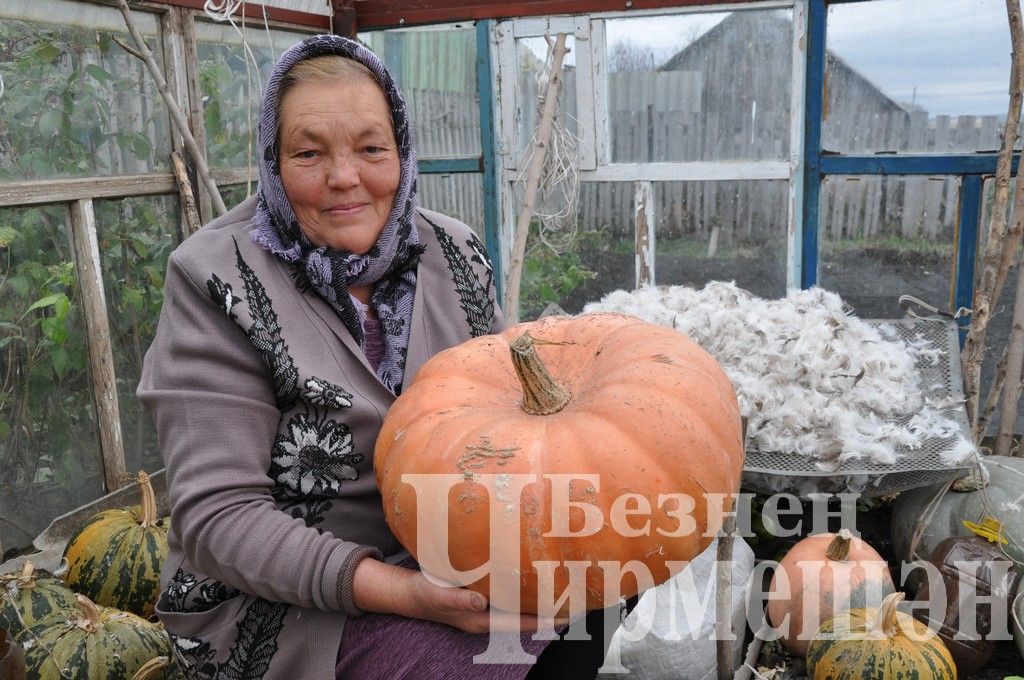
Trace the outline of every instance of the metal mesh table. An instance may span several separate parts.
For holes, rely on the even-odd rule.
[[[969,463],[954,468],[943,462],[940,456],[955,444],[956,437],[927,439],[917,450],[900,449],[901,456],[894,464],[886,465],[864,460],[851,460],[841,463],[837,470],[825,471],[818,468],[813,460],[802,455],[761,451],[748,447],[743,477],[743,489],[763,493],[790,493],[802,496],[812,493],[830,493],[853,492],[868,496],[881,496],[912,488],[943,482],[962,475]],[[957,323],[952,320],[905,319],[901,320],[867,320],[871,325],[890,325],[905,342],[923,337],[928,343],[926,347],[940,350],[937,363],[927,356],[919,356],[916,365],[923,396],[951,405],[938,411],[958,423],[964,436],[970,439],[970,430],[964,405]],[[913,416],[906,416],[896,421],[905,424]]]

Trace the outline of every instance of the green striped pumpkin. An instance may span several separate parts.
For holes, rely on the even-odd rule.
[[[76,595],[65,583],[48,572],[36,569],[31,561],[26,563],[20,572],[0,575],[0,627],[8,630],[20,641],[25,631],[54,616],[77,610]]]
[[[953,659],[941,639],[924,624],[910,616],[897,611],[897,605],[904,597],[903,593],[897,592],[887,596],[878,610],[874,608],[847,610],[825,622],[811,641],[807,653],[807,676],[815,680],[895,680],[913,678],[933,680],[956,680],[957,674]]]
[[[64,552],[68,568],[65,580],[75,591],[85,595],[98,604],[134,613],[147,618],[153,616],[155,603],[160,592],[159,575],[168,551],[167,535],[170,524],[170,518],[158,518],[155,495],[148,477],[144,472],[139,472],[139,479],[142,501],[140,506],[102,511],[91,518],[70,538]]]
[[[69,677],[78,680],[131,680],[139,670],[154,658],[171,654],[169,638],[160,624],[153,624],[133,614],[95,605],[91,600],[79,594],[77,598],[77,611],[49,620],[46,626],[38,628],[29,644],[22,643],[26,650],[27,680],[64,680]]]

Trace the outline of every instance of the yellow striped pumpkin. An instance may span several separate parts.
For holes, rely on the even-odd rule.
[[[48,572],[36,569],[30,560],[24,566],[20,572],[0,575],[0,627],[8,630],[20,641],[24,632],[55,615],[76,609],[76,595],[65,583]]]
[[[155,495],[148,477],[144,472],[139,472],[139,482],[142,498],[140,506],[102,511],[91,518],[70,538],[64,552],[68,569],[65,580],[75,591],[84,594],[98,604],[134,613],[147,618],[153,615],[155,602],[159,594],[159,574],[168,551],[167,536],[170,523],[170,518],[158,518]]]
[[[153,624],[133,614],[97,605],[84,596],[77,595],[77,611],[50,619],[46,626],[38,628],[30,644],[23,643],[28,671],[27,680],[63,680],[70,677],[79,680],[131,680],[142,667],[156,657],[170,655],[170,640],[160,624]]]
[[[893,680],[909,678],[926,678],[930,680],[957,680],[956,666],[948,650],[940,638],[924,624],[906,614],[897,611],[897,605],[904,597],[903,593],[897,592],[887,596],[879,609],[872,608],[847,610],[825,622],[810,643],[807,654],[807,676],[815,680]]]

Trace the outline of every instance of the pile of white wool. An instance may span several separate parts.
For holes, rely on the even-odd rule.
[[[842,461],[859,460],[889,465],[930,438],[943,439],[944,463],[955,464],[974,454],[974,446],[965,439],[958,424],[940,411],[951,406],[926,397],[914,368],[917,361],[933,364],[939,360],[938,352],[921,339],[904,343],[890,327],[869,324],[851,315],[838,295],[819,288],[791,291],[783,300],[760,299],[732,283],[710,282],[701,291],[683,286],[645,287],[632,292],[616,291],[585,307],[584,312],[623,312],[685,333],[717,359],[731,379],[748,422],[748,436],[757,449],[811,457],[822,470],[836,469]],[[937,386],[923,386],[932,395]]]

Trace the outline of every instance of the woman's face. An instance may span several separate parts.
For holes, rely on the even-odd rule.
[[[364,255],[376,242],[390,214],[400,179],[400,162],[389,109],[384,94],[375,83],[360,81],[350,83],[311,81],[294,84],[286,93],[280,105],[280,173],[283,187],[303,231],[313,244]]]

